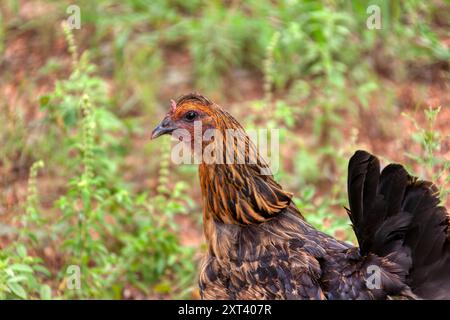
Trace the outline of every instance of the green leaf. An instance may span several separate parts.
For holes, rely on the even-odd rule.
[[[28,278],[26,276],[20,275],[18,276],[14,276],[10,278],[9,278],[7,282],[10,283],[15,283],[27,280]]]
[[[14,265],[10,266],[10,269],[16,271],[28,273],[33,273],[33,269],[29,266],[24,264],[12,264]]]
[[[27,250],[25,246],[21,244],[17,246],[17,252],[18,254],[21,258],[25,258],[27,255]]]
[[[50,271],[45,267],[41,265],[37,265],[33,266],[33,269],[38,272],[40,272],[47,276],[48,277],[52,276],[51,275]]]
[[[50,286],[46,285],[42,285],[40,288],[40,298],[43,300],[51,300],[52,298],[52,292]]]
[[[22,299],[27,299],[28,297],[26,292],[24,288],[19,284],[14,282],[15,283],[7,283],[8,288],[17,296]]]
[[[50,101],[50,96],[48,95],[44,95],[39,98],[40,102],[40,106],[43,107],[49,106],[48,105]]]
[[[154,290],[158,293],[165,294],[170,292],[171,291],[171,287],[169,283],[165,282],[158,283],[160,284],[155,285]]]

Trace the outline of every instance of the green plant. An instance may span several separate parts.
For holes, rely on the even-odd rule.
[[[356,243],[354,233],[351,227],[350,221],[346,215],[340,215],[345,212],[340,200],[329,196],[325,198],[317,197],[315,187],[310,185],[303,188],[300,196],[294,199],[296,204],[309,223],[310,223],[319,230],[337,237],[341,240]],[[336,213],[336,207],[338,207],[339,213]]]
[[[121,166],[125,139],[118,139],[118,135],[126,133],[126,124],[109,109],[105,82],[95,75],[95,67],[89,62],[87,52],[80,56],[71,31],[65,27],[65,33],[72,59],[72,72],[67,80],[57,81],[54,91],[40,98],[41,107],[47,113],[45,139],[59,139],[59,147],[46,161],[56,175],[62,172],[65,179],[69,179],[66,189],[55,202],[55,208],[60,215],[58,220],[45,220],[38,200],[37,173],[44,163],[40,161],[31,166],[25,214],[20,218],[19,242],[17,246],[13,245],[3,252],[0,274],[4,279],[5,286],[0,291],[5,297],[16,296],[21,298],[34,297],[48,298],[52,297],[77,298],[121,298],[125,285],[132,284],[147,294],[168,294],[184,296],[189,294],[195,271],[192,248],[183,248],[175,234],[176,226],[174,221],[177,214],[185,212],[189,201],[183,194],[186,188],[183,184],[177,184],[173,191],[168,181],[169,149],[164,149],[159,178],[157,195],[150,197],[146,194],[136,194],[118,173]],[[43,260],[28,253],[26,245],[40,250],[44,239],[48,246],[61,248],[62,267],[56,271],[58,278],[51,277],[54,285],[58,279],[59,286],[51,288],[42,282],[43,278],[53,276],[42,266]],[[80,268],[80,288],[70,288],[67,272],[72,265]]]
[[[35,232],[42,224],[43,218],[39,213],[38,206],[39,198],[38,200],[37,178],[38,170],[43,167],[43,161],[38,161],[33,164],[30,171],[28,182],[28,191],[27,200],[24,207],[24,211],[17,219],[20,225],[17,231],[17,239],[5,248],[0,251],[0,299],[31,299],[29,298],[51,299],[52,295],[50,286],[43,281],[52,275],[43,264],[43,260],[30,253],[28,248],[36,248],[39,239]]]
[[[42,264],[42,259],[29,255],[24,243],[10,247],[0,252],[0,299],[38,299],[51,299],[52,295],[50,286],[41,281],[43,276],[48,278],[50,274],[46,268]]]
[[[37,180],[38,171],[44,167],[43,160],[35,162],[31,167],[29,176],[28,183],[27,197],[25,205],[25,213],[19,217],[21,228],[20,226],[18,240],[19,242],[24,241],[31,240],[35,245],[38,241],[38,236],[32,232],[37,228],[42,227],[42,225],[46,220],[40,213]]]
[[[440,186],[441,199],[445,200],[450,193],[450,160],[443,157],[439,157],[438,154],[442,147],[445,140],[449,139],[450,135],[445,136],[443,133],[436,129],[436,121],[442,108],[440,107],[434,108],[430,107],[424,111],[426,124],[422,125],[414,118],[407,113],[403,113],[403,116],[407,117],[414,125],[416,131],[412,134],[412,138],[420,147],[420,153],[414,154],[409,152],[405,154],[420,166],[423,172],[421,175],[434,182]]]
[[[185,297],[191,292],[196,270],[193,260],[194,248],[180,246],[175,234],[179,229],[174,219],[179,214],[187,213],[190,203],[189,198],[184,194],[188,187],[183,183],[179,182],[171,189],[169,185],[169,167],[170,145],[168,141],[162,145],[162,156],[160,162],[157,191],[156,195],[144,201],[138,201],[144,205],[142,209],[134,212],[130,222],[136,227],[134,233],[126,233],[122,235],[121,240],[124,244],[120,254],[127,259],[127,267],[126,271],[128,279],[136,286],[148,294],[170,294],[174,296]],[[148,288],[148,283],[154,283],[154,287]]]

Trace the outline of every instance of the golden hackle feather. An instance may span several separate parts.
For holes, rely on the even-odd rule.
[[[244,225],[262,223],[272,218],[291,204],[292,193],[286,191],[276,182],[271,174],[261,174],[270,171],[266,161],[258,154],[257,149],[240,124],[227,112],[204,97],[196,95],[189,95],[178,99],[174,114],[183,113],[187,109],[201,110],[208,113],[214,121],[214,128],[222,133],[224,154],[223,163],[215,164],[201,163],[199,167],[200,184],[204,201],[206,214],[211,214],[213,219],[225,223]],[[233,130],[238,133],[238,138],[244,140],[243,142],[236,139],[232,141],[227,140],[227,130]],[[227,152],[235,156],[234,163],[227,163]],[[245,163],[236,163],[240,155],[245,159]],[[251,161],[252,157],[256,157],[255,161]]]

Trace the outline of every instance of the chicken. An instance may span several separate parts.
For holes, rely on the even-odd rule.
[[[447,233],[449,222],[446,209],[440,205],[435,186],[429,182],[419,180],[409,175],[401,165],[391,163],[380,172],[380,163],[376,157],[364,151],[357,151],[349,161],[348,172],[349,216],[358,241],[359,248],[338,240],[316,229],[305,220],[293,202],[291,193],[287,192],[276,182],[271,174],[260,174],[269,167],[257,152],[255,161],[250,161],[250,152],[256,149],[238,122],[221,107],[200,95],[188,94],[172,102],[171,110],[152,133],[152,139],[164,134],[174,134],[178,130],[184,130],[195,138],[195,123],[201,124],[201,134],[212,128],[223,134],[230,128],[241,132],[240,138],[230,141],[215,139],[198,144],[203,151],[213,142],[237,149],[239,140],[244,143],[245,163],[203,162],[199,164],[199,175],[203,201],[203,222],[208,251],[202,265],[198,280],[202,299],[385,299],[394,298],[417,299],[450,299],[450,241]],[[185,140],[195,150],[196,139]],[[216,159],[224,160],[223,154]]]

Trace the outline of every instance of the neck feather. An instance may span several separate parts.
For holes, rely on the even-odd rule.
[[[199,175],[203,200],[205,229],[208,222],[220,222],[226,224],[236,224],[241,225],[260,224],[273,218],[290,205],[292,194],[283,190],[281,186],[275,181],[266,162],[260,156],[256,148],[243,129],[233,117],[224,111],[220,110],[223,114],[219,119],[224,122],[217,124],[219,128],[240,130],[243,134],[239,138],[244,140],[245,163],[241,164],[237,163],[206,164],[202,163],[199,168]],[[256,161],[248,163],[250,149],[256,157]],[[238,141],[233,139],[232,145],[236,150]],[[225,147],[230,145],[228,141],[224,141]]]

